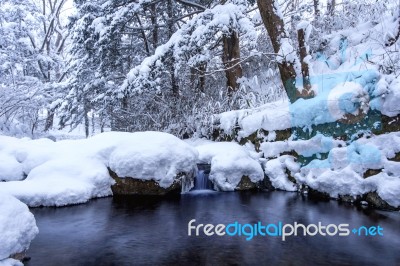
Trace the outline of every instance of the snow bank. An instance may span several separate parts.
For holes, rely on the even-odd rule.
[[[265,158],[269,158],[276,157],[285,152],[295,151],[297,154],[309,157],[315,154],[326,153],[330,151],[335,147],[342,146],[346,146],[345,142],[340,140],[336,140],[331,137],[326,137],[321,134],[317,134],[316,136],[308,140],[291,140],[271,142],[264,142],[260,144],[260,149],[263,153]]]
[[[0,154],[0,182],[5,181],[22,180],[24,176],[23,173],[22,165],[13,157],[6,154]]]
[[[113,181],[110,177],[106,166],[100,162],[95,160],[80,158],[71,158],[65,157],[61,159],[50,160],[40,165],[32,170],[24,181],[14,182],[6,182],[0,184],[0,193],[8,192],[27,204],[32,207],[41,206],[61,206],[86,202],[92,198],[108,196],[112,194],[111,189]]]
[[[10,259],[1,260],[0,262],[0,266],[21,266],[25,265],[21,262],[17,260],[9,258]]]
[[[213,182],[215,189],[225,191],[234,191],[239,184],[243,176],[249,177],[251,181],[255,183],[264,179],[264,173],[256,155],[252,154],[244,147],[232,142],[204,142],[196,145],[197,150],[199,153],[198,163],[202,163],[211,164],[211,169],[209,179]]]
[[[30,243],[38,233],[38,229],[33,215],[29,211],[27,206],[12,196],[0,192],[0,265],[21,265],[16,261],[8,258],[12,255],[23,252],[29,248]]]
[[[114,182],[108,172],[107,166],[120,177],[131,177],[146,180],[156,180],[160,186],[166,188],[172,185],[177,174],[183,172],[192,172],[196,165],[198,155],[196,150],[181,140],[169,134],[156,132],[139,132],[135,133],[113,132],[107,132],[85,140],[67,140],[56,142],[46,139],[35,140],[0,137],[0,169],[6,169],[10,174],[4,180],[19,180],[21,172],[28,177],[22,181],[0,182],[0,193],[7,192],[15,196],[30,206],[60,206],[85,202],[92,198],[112,195],[111,186]],[[2,157],[13,163],[9,165],[1,162]]]
[[[298,182],[309,186],[318,191],[327,193],[332,197],[336,198],[340,195],[349,195],[353,196],[362,195],[368,192],[376,191],[380,197],[392,206],[396,207],[400,207],[400,162],[390,160],[400,152],[400,131],[368,138],[362,138],[353,142],[346,147],[334,148],[330,151],[327,159],[323,160],[314,160],[307,165],[301,168],[301,172],[294,175]],[[364,178],[365,172],[370,169],[381,171],[381,172],[372,176]]]

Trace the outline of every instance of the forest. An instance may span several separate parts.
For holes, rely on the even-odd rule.
[[[292,102],[299,98],[309,98],[314,96],[310,76],[314,74],[310,66],[311,61],[327,62],[333,51],[329,50],[329,34],[367,22],[379,23],[382,17],[396,12],[397,6],[385,1],[326,1],[258,1],[173,1],[80,1],[52,0],[34,1],[2,0],[0,14],[1,50],[0,130],[6,134],[25,136],[44,136],[52,129],[66,129],[70,131],[79,126],[83,126],[86,137],[105,130],[132,131],[154,130],[166,132],[185,138],[194,136],[210,138],[215,128],[215,115],[226,111],[255,108],[269,102],[288,99]],[[382,42],[382,49],[395,43],[400,33],[396,30],[387,34]],[[388,52],[389,63],[382,64],[382,68],[396,68],[395,56]]]

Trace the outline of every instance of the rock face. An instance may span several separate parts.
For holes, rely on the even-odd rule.
[[[144,195],[161,196],[175,194],[179,194],[187,189],[184,188],[189,184],[193,184],[193,173],[182,173],[178,175],[173,183],[170,187],[166,188],[161,187],[157,181],[151,180],[146,180],[130,177],[118,177],[116,173],[109,169],[110,176],[117,182],[111,187],[114,195]]]
[[[365,195],[364,196],[364,200],[370,204],[372,206],[378,209],[396,211],[394,210],[399,210],[400,208],[396,208],[390,205],[385,201],[375,192],[370,192]]]
[[[259,185],[251,181],[249,177],[247,176],[243,176],[241,180],[235,189],[236,191],[251,190],[258,189],[259,187]]]

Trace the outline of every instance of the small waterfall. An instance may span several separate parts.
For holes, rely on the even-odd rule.
[[[212,183],[209,179],[210,167],[210,165],[206,164],[199,164],[197,173],[195,177],[193,190],[211,190],[212,188]]]

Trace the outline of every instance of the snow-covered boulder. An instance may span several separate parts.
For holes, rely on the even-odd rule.
[[[0,192],[0,265],[22,265],[18,262],[9,258],[19,253],[25,252],[29,247],[31,242],[39,232],[34,217],[30,212],[27,206],[12,196]]]
[[[288,191],[298,191],[298,186],[294,177],[295,173],[298,173],[300,169],[300,165],[296,162],[296,158],[290,155],[284,155],[275,159],[269,160],[264,165],[265,172],[270,181],[272,186],[277,189]]]
[[[137,133],[128,134],[119,133],[117,137],[122,141],[117,148],[111,151],[109,155],[108,167],[112,176],[116,181],[116,184],[112,187],[114,194],[134,194],[161,195],[173,192],[179,193],[183,190],[187,190],[191,188],[195,172],[198,153],[193,147],[176,137],[167,133],[155,132],[139,132]],[[92,138],[96,141],[102,141],[110,137],[115,137],[115,134],[108,135],[103,134]],[[188,185],[190,187],[184,188]]]
[[[211,170],[209,176],[210,181],[212,181],[216,190],[226,191],[243,190],[256,188],[258,183],[264,179],[264,173],[256,155],[251,154],[245,147],[233,142],[205,142],[203,143],[199,143],[196,147],[199,153],[199,159],[198,163],[205,164],[211,164]]]

